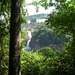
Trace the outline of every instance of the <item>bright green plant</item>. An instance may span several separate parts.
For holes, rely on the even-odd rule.
[[[74,73],[74,67],[72,63],[73,63],[69,53],[67,50],[63,51],[57,50],[53,50],[48,47],[45,47],[40,49],[36,52],[31,51],[29,52],[22,50],[21,53],[21,67],[22,75],[30,75],[28,74],[35,75],[65,75],[63,74],[69,75],[73,75]]]

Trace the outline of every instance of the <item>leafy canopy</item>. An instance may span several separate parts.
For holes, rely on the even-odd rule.
[[[68,1],[66,2],[59,2],[61,3],[57,6],[55,11],[51,14],[50,13],[47,21],[46,21],[48,26],[52,26],[56,28],[54,29],[59,32],[73,33],[74,33],[75,27],[75,21],[74,23],[75,17],[74,19],[75,15],[75,2]]]

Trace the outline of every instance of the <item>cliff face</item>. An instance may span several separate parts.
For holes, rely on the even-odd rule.
[[[54,50],[62,50],[64,46],[65,45],[59,44],[61,45],[55,45],[50,43],[49,45],[45,45],[41,46],[32,38],[30,44],[31,49],[36,51],[37,50],[44,47],[48,47],[47,46],[53,49]]]
[[[46,30],[39,29],[40,30],[36,32],[35,31],[33,36],[32,34],[32,37],[30,45],[31,48],[37,50],[40,48],[47,47],[47,46],[52,48],[54,50],[62,50],[64,46],[64,41],[65,43],[69,41],[69,37],[68,39],[64,34],[57,35],[50,31]]]
[[[41,48],[36,41],[32,38],[30,44],[31,49],[36,50],[40,49]]]

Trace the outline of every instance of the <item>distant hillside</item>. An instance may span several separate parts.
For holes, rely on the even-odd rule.
[[[26,16],[27,21],[28,20],[37,19],[42,19],[47,17],[47,14],[36,14],[38,15],[34,15]]]

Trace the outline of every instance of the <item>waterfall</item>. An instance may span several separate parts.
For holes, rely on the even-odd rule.
[[[31,40],[28,40],[27,42],[27,46],[25,47],[29,47],[29,44]]]
[[[31,49],[30,45],[29,47],[31,39],[32,38],[31,31],[27,31],[28,37],[27,46],[26,44],[25,50],[28,50],[26,51],[30,50],[31,50]]]

